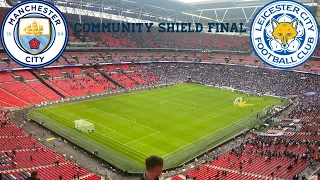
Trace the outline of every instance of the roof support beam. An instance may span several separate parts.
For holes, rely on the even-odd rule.
[[[218,17],[217,12],[218,11],[214,10],[216,18],[216,21],[219,22],[220,22]]]
[[[228,11],[228,10],[227,8],[221,21],[222,22],[223,22],[226,15]]]
[[[247,23],[248,20],[246,14],[244,10],[244,8],[242,8],[243,13]]]
[[[200,19],[202,15],[203,11],[201,11],[198,21],[199,24],[200,20]]]
[[[227,10],[238,9],[242,9],[253,8],[257,8],[265,6],[263,5],[258,5],[254,6],[240,6],[242,7],[237,6],[233,7],[219,8],[204,9],[196,10],[199,11],[209,11],[220,10],[224,10],[229,9]],[[317,3],[303,3],[304,5],[311,6],[317,6]]]

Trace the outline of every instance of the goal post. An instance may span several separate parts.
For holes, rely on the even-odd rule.
[[[76,120],[74,121],[75,125],[75,128],[80,131],[83,132],[87,133],[92,132],[94,132],[94,125],[91,123],[85,120],[81,119],[80,120]]]

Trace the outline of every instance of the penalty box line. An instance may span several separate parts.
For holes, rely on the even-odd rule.
[[[101,134],[97,132],[94,132],[108,139],[110,139],[110,140],[115,142],[128,148],[147,157],[149,156],[137,150],[130,147],[125,144],[122,143],[107,136],[105,135],[107,134]],[[67,120],[70,121],[70,120],[56,113],[49,110],[46,110],[52,113],[58,115],[56,116],[62,117],[62,118]],[[116,132],[117,131],[113,130],[115,132],[106,133],[109,134]],[[95,109],[94,107],[93,109]],[[69,112],[68,114],[70,114]],[[110,127],[109,129],[111,129]]]
[[[121,117],[115,114],[110,113],[99,109],[93,108],[91,109],[97,109],[95,110],[101,111],[105,113],[110,114],[110,115],[115,116],[121,119],[125,119],[124,120],[132,122],[142,126],[153,130],[157,132],[155,132],[153,133],[140,138],[134,140],[124,144],[126,146],[129,144],[136,142],[140,140],[156,134],[159,133],[160,133],[160,131],[149,127],[136,122],[137,121],[133,121],[126,119],[128,118]]]
[[[208,113],[209,114],[214,114],[230,118],[235,119],[239,119],[237,118],[223,114],[221,114],[213,112],[203,109],[198,108],[195,106],[191,107],[191,106],[184,105],[179,103],[173,102],[169,100],[166,100],[159,98],[152,97],[144,95],[140,95],[145,97],[148,98],[153,99],[161,101],[166,101],[171,103],[174,104],[181,106],[188,107],[189,109],[193,109]],[[184,101],[186,102],[190,102],[192,101]],[[197,105],[196,104],[192,102],[193,104]],[[185,100],[181,100],[183,101]],[[227,107],[226,109],[228,109]]]
[[[85,120],[94,124],[96,124],[108,129],[112,131],[105,134],[102,135],[105,135],[111,134],[116,132],[118,132],[113,129],[101,124],[94,122],[82,117],[83,116],[80,116],[71,112],[69,113],[64,114],[62,115],[72,114],[82,118]],[[52,111],[48,110],[46,110],[56,115],[65,119],[69,121],[73,121],[75,120],[71,120],[64,117]]]
[[[101,124],[93,122],[89,120],[86,120],[94,124],[97,124],[104,127],[109,129],[113,131],[103,134],[100,135],[104,136],[115,133],[116,131],[111,128],[105,126]],[[124,144],[125,145],[127,145],[140,140],[153,135],[158,133],[161,131],[158,131],[153,133],[140,138]],[[102,110],[94,108],[89,108],[91,109],[83,110],[85,111],[89,110],[94,109],[98,111],[102,111],[106,113],[108,112],[106,112]],[[76,115],[77,117],[78,115],[71,112],[69,113],[65,113],[68,114],[72,114]],[[118,117],[119,118],[123,118],[114,114],[111,115],[113,115]],[[136,122],[129,120],[126,121],[130,121],[136,123]],[[84,112],[82,111],[77,111],[80,112]],[[83,117],[81,116],[79,116],[79,117]],[[108,113],[109,114],[110,114],[112,113]],[[52,113],[54,113],[53,111]],[[124,119],[126,119],[125,117]],[[137,124],[139,124],[138,122]]]
[[[137,139],[124,144],[125,145],[126,145],[136,142],[140,140],[148,137],[156,134],[160,132],[160,131],[153,133],[145,136]]]
[[[106,111],[94,108],[91,108],[101,112],[114,116],[124,120],[127,121],[131,122],[144,127],[152,130],[158,133],[160,132],[160,131],[150,127],[146,126],[135,121],[132,121],[126,118],[119,116],[118,115],[107,112]]]

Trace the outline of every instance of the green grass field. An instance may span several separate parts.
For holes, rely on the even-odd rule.
[[[230,137],[235,135],[262,122],[256,119],[256,113],[268,106],[280,102],[280,99],[268,97],[263,98],[255,97],[250,97],[250,107],[236,107],[232,104],[235,98],[242,96],[245,101],[248,97],[244,95],[221,89],[194,84],[182,84],[170,87],[122,94],[85,101],[61,104],[37,109],[30,113],[30,117],[38,122],[42,121],[45,122],[47,127],[52,130],[71,141],[90,151],[97,149],[99,150],[99,156],[119,168],[133,172],[142,172],[144,169],[144,161],[147,156],[155,154],[162,156],[165,160],[165,169],[179,165],[214,146]],[[95,129],[95,133],[86,133],[78,132],[74,127],[74,120],[84,119],[94,124]]]

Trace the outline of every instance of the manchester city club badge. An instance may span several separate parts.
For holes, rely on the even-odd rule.
[[[62,13],[53,5],[48,2],[42,1],[23,1],[12,8],[7,14],[3,21],[1,35],[1,42],[3,47],[10,58],[17,63],[23,66],[33,68],[40,68],[48,65],[56,61],[65,50],[68,40],[68,27],[65,19]]]

